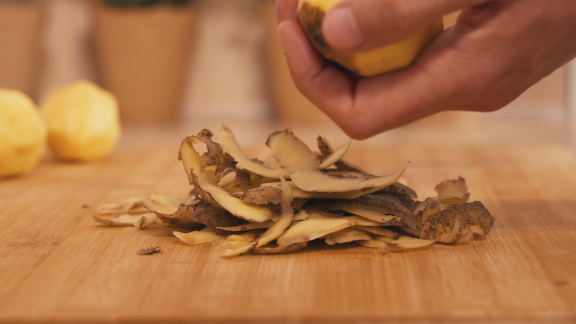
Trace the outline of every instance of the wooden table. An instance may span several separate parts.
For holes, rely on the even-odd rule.
[[[459,245],[437,245],[417,251],[380,255],[376,250],[349,244],[332,247],[319,243],[299,253],[272,256],[250,255],[229,259],[220,258],[210,245],[188,246],[173,237],[171,229],[159,227],[141,230],[101,226],[92,221],[90,206],[155,192],[174,197],[183,197],[189,189],[184,172],[176,157],[181,133],[162,134],[150,132],[146,137],[127,132],[121,147],[109,158],[93,164],[62,163],[48,158],[29,176],[0,180],[0,322],[155,322],[260,322],[391,322],[414,323],[443,322],[576,322],[576,157],[562,146],[546,144],[454,145],[437,144],[375,145],[355,143],[346,157],[377,173],[391,173],[411,160],[405,177],[422,198],[433,194],[436,182],[461,175],[466,179],[474,200],[481,200],[497,219],[493,230],[486,239]],[[160,245],[162,253],[144,256],[137,255],[137,250]],[[246,151],[251,155],[261,155],[266,147],[254,145]]]

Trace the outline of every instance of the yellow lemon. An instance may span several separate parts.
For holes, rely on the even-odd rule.
[[[63,160],[82,161],[87,161],[100,159],[110,154],[115,147],[120,137],[121,129],[117,100],[112,94],[87,81],[79,81],[51,92],[43,104],[41,112],[48,127],[48,144],[51,151],[55,156]]]
[[[12,90],[0,89],[0,177],[19,175],[26,174],[33,170],[39,162],[45,149],[47,134],[47,130],[35,105],[30,98],[18,91]]]
[[[443,25],[442,18],[436,21],[422,31],[399,42],[371,50],[361,52],[347,53],[335,50],[328,45],[322,35],[322,22],[325,15],[333,6],[337,4],[340,0],[300,0],[298,7],[298,16],[301,24],[309,40],[316,49],[327,59],[335,62],[349,70],[354,72],[359,75],[368,77],[401,69],[407,67],[413,63],[427,46],[443,29]]]

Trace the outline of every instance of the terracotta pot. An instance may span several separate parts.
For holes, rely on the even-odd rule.
[[[0,87],[5,88],[10,88],[19,90],[31,96],[35,95],[41,60],[42,46],[42,29],[45,16],[45,2],[40,0],[32,1],[14,2],[0,1]]]
[[[267,1],[263,1],[261,10],[261,14],[266,33],[265,48],[266,61],[273,102],[278,118],[288,123],[295,122],[321,122],[332,123],[332,121],[304,96],[300,93],[294,84],[290,75],[282,47],[277,33],[275,11],[274,5]]]
[[[160,5],[124,8],[108,6],[97,0],[93,4],[95,53],[102,85],[117,96],[119,103],[122,120],[126,122],[161,122],[174,120],[179,117],[190,54],[196,23],[196,12],[193,5],[176,6]]]

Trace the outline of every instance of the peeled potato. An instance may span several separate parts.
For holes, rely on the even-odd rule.
[[[401,69],[409,66],[417,59],[424,50],[435,38],[439,34],[443,31],[443,24],[442,19],[438,19],[425,27],[425,29],[401,41],[374,49],[366,51],[349,53],[336,50],[329,45],[325,40],[322,34],[322,24],[325,14],[341,0],[299,0],[298,12],[298,16],[303,29],[312,45],[325,57],[329,60],[336,62],[347,69],[354,72],[359,75],[368,77]]]
[[[32,100],[20,92],[12,90],[0,89],[0,177],[26,174],[33,170],[39,162],[45,148],[47,135],[47,130],[37,109]]]
[[[80,81],[52,91],[42,106],[42,114],[48,127],[49,136],[48,142],[51,152],[57,157],[64,160],[83,161],[97,160],[107,156],[113,151],[120,137],[121,129],[117,100],[112,94],[87,81]]]

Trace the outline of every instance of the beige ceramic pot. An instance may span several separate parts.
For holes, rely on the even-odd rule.
[[[177,6],[159,5],[144,7],[119,8],[105,5],[100,0],[95,0],[93,8],[94,18],[94,43],[100,78],[103,86],[117,96],[119,103],[122,120],[126,122],[162,122],[175,120],[179,117],[181,108],[184,86],[187,74],[191,47],[195,33],[196,21],[196,12],[193,5]]]
[[[42,0],[16,2],[0,1],[0,88],[9,88],[19,90],[34,98],[36,90],[41,60],[42,46],[42,30],[45,14],[45,2]]]
[[[266,33],[265,50],[268,75],[272,94],[273,102],[278,118],[288,123],[297,122],[321,122],[332,123],[332,121],[325,115],[313,104],[298,91],[294,84],[290,75],[282,47],[277,33],[275,11],[274,6],[268,1],[263,1],[261,13]]]

